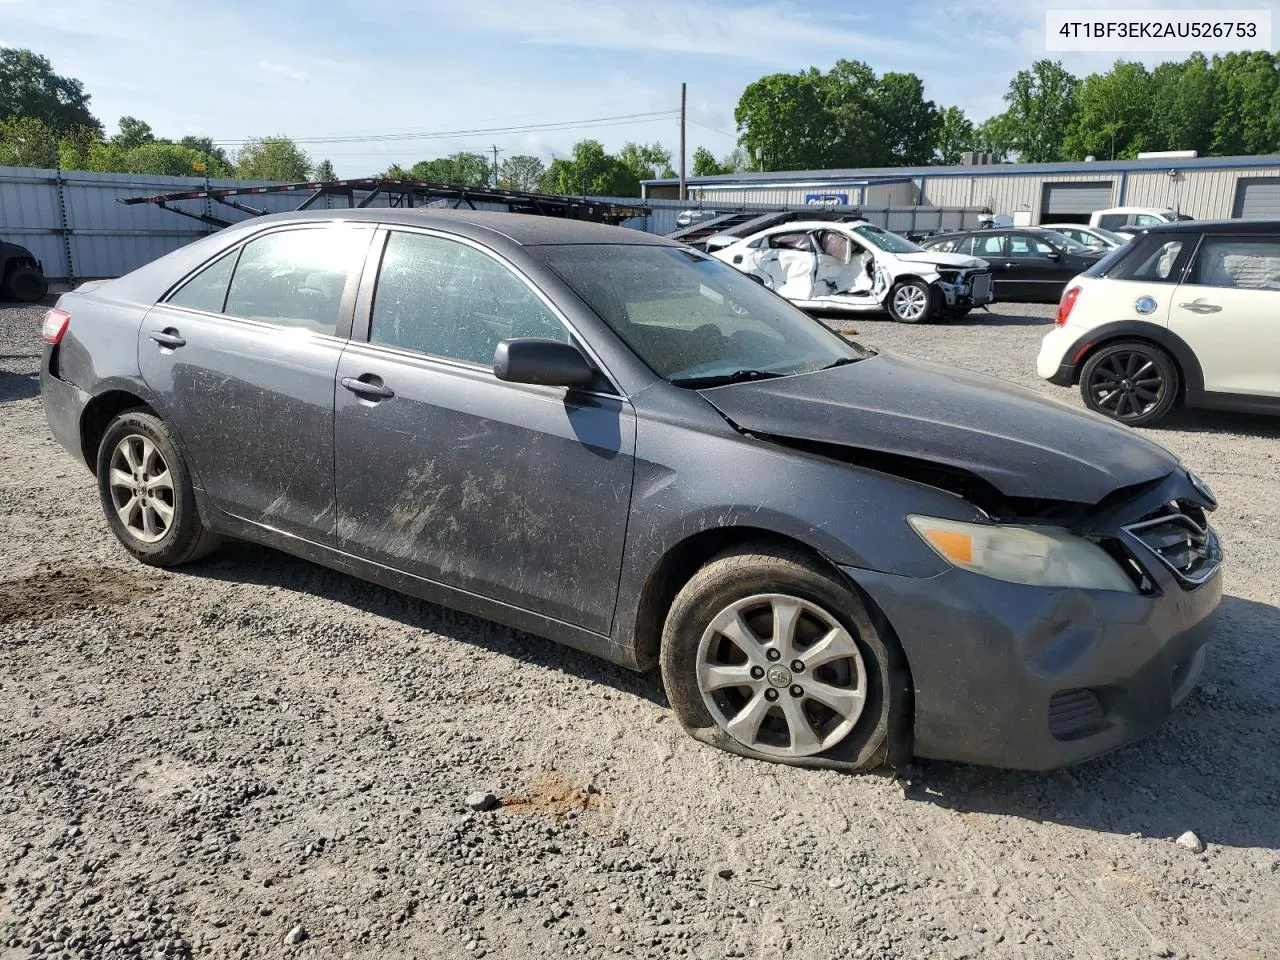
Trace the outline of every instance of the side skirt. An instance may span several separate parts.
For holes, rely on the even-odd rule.
[[[1261,414],[1280,415],[1280,397],[1273,397],[1187,389],[1185,396],[1185,405],[1189,407]]]
[[[229,515],[205,502],[200,512],[207,526],[227,536],[261,544],[399,592],[485,619],[575,648],[631,669],[637,669],[633,648],[615,644],[610,638],[558,620],[440,583],[415,576],[273,528]]]

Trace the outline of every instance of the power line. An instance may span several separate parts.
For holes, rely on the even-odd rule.
[[[565,130],[676,118],[679,111],[669,110],[572,121],[560,121],[499,127],[476,128],[426,132],[355,135],[339,135],[324,137],[290,137],[296,144],[371,143],[396,142],[425,139],[449,139],[472,136],[509,135],[532,132]],[[217,144],[227,146],[242,146],[253,138],[233,140],[213,140]]]
[[[702,122],[691,117],[687,118],[689,122],[732,139],[737,139],[737,134],[730,133],[719,129],[708,124]]]

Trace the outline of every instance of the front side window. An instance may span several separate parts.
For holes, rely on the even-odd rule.
[[[1009,255],[1014,257],[1048,259],[1054,251],[1052,247],[1044,241],[1027,235],[1016,234],[1009,237]]]
[[[848,237],[834,231],[824,231],[819,234],[819,245],[823,254],[834,259],[843,264],[847,264],[851,262],[854,254],[853,243]]]
[[[250,241],[243,248],[230,283],[223,313],[331,335],[336,332],[344,291],[360,270],[369,241],[370,231],[339,225],[321,228],[289,230],[271,233]]]
[[[930,243],[927,249],[937,252],[952,252],[957,246],[959,241],[955,239],[948,239]]]
[[[1260,237],[1236,238],[1206,236],[1199,249],[1189,282],[1197,285],[1257,290],[1280,291],[1280,240]]]
[[[1135,216],[1134,223],[1136,226],[1143,227],[1154,226],[1164,222],[1162,219],[1151,215],[1141,214]]]
[[[498,344],[504,339],[530,337],[570,342],[568,331],[541,298],[505,264],[465,243],[439,237],[395,231],[388,238],[375,291],[369,340],[377,343],[491,367]]]
[[[737,270],[695,251],[665,246],[602,244],[551,246],[529,248],[572,287],[652,371],[678,385],[698,388],[736,379],[800,374],[864,358],[868,352],[844,339]]]
[[[1099,226],[1109,230],[1115,230],[1128,224],[1126,214],[1107,214],[1099,217]]]

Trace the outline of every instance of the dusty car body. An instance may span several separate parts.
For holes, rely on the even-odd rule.
[[[1154,730],[1193,689],[1221,587],[1221,549],[1206,519],[1213,497],[1167,450],[1105,420],[994,379],[872,350],[846,340],[716,259],[671,241],[613,227],[505,214],[370,209],[276,215],[226,229],[112,282],[64,295],[46,317],[40,388],[52,434],[94,473],[105,519],[127,551],[143,562],[170,567],[199,559],[228,536],[262,543],[392,588],[566,643],[636,670],[659,666],[675,715],[695,738],[750,757],[854,771],[913,755],[1030,768],[1060,767]],[[1195,528],[1194,545],[1169,535]]]
[[[974,307],[992,303],[991,278],[987,262],[971,256],[927,251],[910,241],[867,222],[799,221],[773,227],[725,245],[710,239],[706,247],[712,255],[742,271],[762,279],[767,286],[802,309],[857,312],[885,310],[899,322],[922,322],[930,319],[962,316]]]

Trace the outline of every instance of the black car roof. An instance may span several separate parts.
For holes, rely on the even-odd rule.
[[[467,235],[476,235],[481,232],[496,233],[521,246],[576,244],[623,244],[685,247],[677,242],[638,230],[557,217],[502,212],[449,209],[405,209],[380,207],[360,209],[314,210],[278,214],[252,219],[251,223],[294,222],[317,219],[366,221],[407,226],[433,226]]]
[[[1265,220],[1230,219],[1232,220],[1190,220],[1165,223],[1143,228],[1148,233],[1178,233],[1211,231],[1215,233],[1240,234],[1280,233],[1280,221]]]

